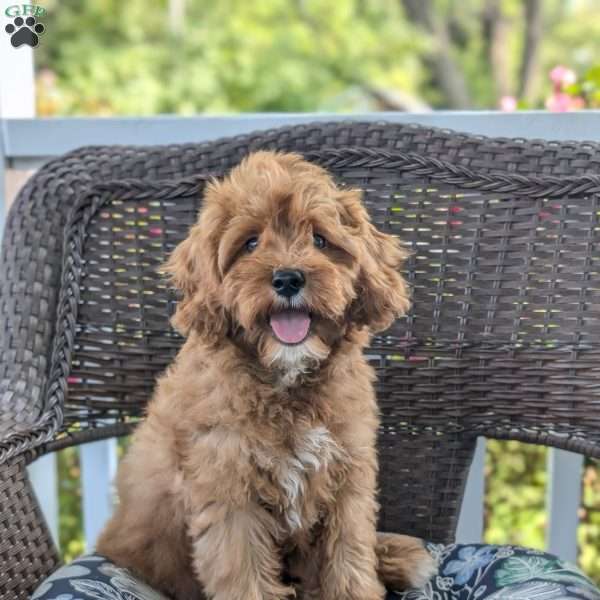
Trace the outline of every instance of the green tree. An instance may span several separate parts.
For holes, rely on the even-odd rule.
[[[150,10],[147,3],[133,0],[79,3],[75,0],[65,0],[49,11],[47,44],[39,49],[37,57],[43,92],[48,80],[52,88],[42,100],[42,112],[51,112],[53,108],[67,114],[139,114],[250,111],[308,111],[325,105],[334,110],[351,109],[344,94],[355,87],[368,98],[378,86],[402,89],[407,97],[417,93],[422,71],[416,56],[425,44],[401,16],[401,9],[393,2],[382,0],[364,4],[356,0],[297,2],[278,0],[198,2],[190,3],[182,29],[175,33],[169,28],[165,3],[155,3]]]
[[[583,73],[593,67],[600,50],[600,22],[596,0],[582,0],[567,3],[560,0],[463,0],[459,7],[449,0],[291,0],[222,0],[213,3],[206,0],[161,0],[151,4],[140,0],[89,0],[48,0],[47,33],[36,52],[40,89],[39,108],[41,114],[137,114],[257,111],[292,111],[411,110],[427,108],[495,108],[501,96],[515,96],[523,106],[542,107],[549,88],[546,73],[558,63],[564,63]]]

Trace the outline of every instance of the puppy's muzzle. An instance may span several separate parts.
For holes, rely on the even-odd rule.
[[[272,279],[272,286],[278,295],[288,298],[290,298],[298,294],[305,284],[305,277],[302,271],[295,269],[285,269],[274,271]]]

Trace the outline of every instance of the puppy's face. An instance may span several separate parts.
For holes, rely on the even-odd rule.
[[[408,307],[406,287],[397,270],[405,254],[393,237],[379,233],[370,222],[358,192],[338,189],[327,172],[296,155],[258,152],[249,156],[223,180],[209,184],[197,223],[171,256],[166,266],[175,285],[184,293],[172,322],[184,335],[193,330],[214,343],[227,337],[255,350],[263,366],[296,374],[315,367],[328,356],[335,345],[352,327],[368,327],[372,332],[384,329]]]

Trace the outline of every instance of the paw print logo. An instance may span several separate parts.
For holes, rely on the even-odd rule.
[[[5,30],[7,34],[11,35],[11,44],[16,48],[26,44],[32,47],[36,47],[39,42],[39,35],[44,34],[45,28],[42,23],[38,23],[34,17],[30,16],[25,19],[19,16],[14,19],[12,24],[6,25]]]

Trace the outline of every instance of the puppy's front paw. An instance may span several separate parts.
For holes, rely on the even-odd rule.
[[[408,584],[410,588],[414,588],[421,589],[427,584],[438,571],[438,567],[436,562],[430,554],[424,549],[420,556],[415,557],[416,563],[413,571],[408,578],[409,579]]]
[[[388,589],[397,591],[413,588],[422,588],[437,572],[437,564],[426,549],[422,540],[413,537],[395,534],[377,532],[377,539],[378,574],[381,580]]]

